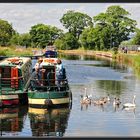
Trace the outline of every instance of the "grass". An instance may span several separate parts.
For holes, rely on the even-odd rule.
[[[14,46],[10,46],[6,47],[0,47],[0,56],[29,56],[33,55],[33,54],[32,50],[35,48],[18,48]]]

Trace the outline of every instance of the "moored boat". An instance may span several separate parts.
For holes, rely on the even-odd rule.
[[[57,54],[58,56],[55,46],[48,46],[47,45],[46,50],[44,54],[45,57],[48,58],[57,58]]]
[[[31,75],[32,70],[32,66],[31,59],[26,57],[10,57],[12,58],[7,58],[1,61],[0,64],[0,103],[1,107],[6,106],[16,105],[20,104],[24,104],[28,103],[28,98],[27,93],[25,90],[26,84],[28,80]]]
[[[41,76],[41,80],[40,80],[42,84],[34,87],[30,86],[28,92],[28,100],[29,106],[34,107],[48,108],[49,107],[56,107],[66,105],[68,105],[72,103],[72,93],[69,86],[67,77],[66,77],[61,81],[60,85],[58,85],[58,81],[56,77],[56,66],[58,58],[43,58],[43,60],[41,64],[43,70],[45,70],[45,71]],[[32,79],[31,78],[31,82],[36,82],[36,80]]]

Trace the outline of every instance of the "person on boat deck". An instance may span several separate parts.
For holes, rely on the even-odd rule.
[[[42,64],[43,60],[41,57],[39,60],[38,58],[38,62],[35,64],[35,68],[36,67],[42,68]]]
[[[57,84],[59,87],[64,78],[64,74],[63,70],[64,68],[63,67],[62,62],[59,58],[57,61],[56,70],[56,74]]]
[[[40,71],[39,66],[35,66],[35,71],[32,73],[31,78],[31,87],[33,88],[39,86],[41,86],[41,80],[40,82],[41,78],[41,74]]]
[[[35,66],[35,71],[32,73],[31,78],[31,88],[33,88],[39,86],[43,86],[42,77],[42,73],[46,72],[45,71],[45,69],[41,69],[43,68],[38,65]]]

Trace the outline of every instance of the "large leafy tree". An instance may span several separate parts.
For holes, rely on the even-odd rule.
[[[0,20],[0,45],[3,46],[9,45],[9,42],[15,32],[15,31],[12,26],[12,25],[8,23],[9,22],[1,19]]]
[[[41,47],[42,48],[46,46],[49,42],[50,36],[49,31],[49,27],[46,25],[42,24],[39,24],[32,26],[30,32],[29,32],[31,36],[31,39],[33,47]]]
[[[38,24],[33,26],[32,25],[30,32],[32,44],[33,47],[38,47],[43,48],[48,45],[52,45],[54,43],[55,39],[57,39],[62,32],[63,31],[57,28],[58,27],[54,27],[47,25],[42,24]]]
[[[60,20],[60,21],[63,25],[65,28],[69,30],[69,33],[73,34],[75,38],[76,37],[78,40],[79,38],[79,37],[85,27],[90,27],[88,26],[92,27],[93,26],[92,19],[91,17],[86,14],[80,13],[81,12],[68,11],[68,12],[63,15],[63,16]]]
[[[96,26],[96,28],[88,28],[84,30],[80,36],[80,40],[79,38],[81,44],[84,49],[92,49],[101,50],[106,48],[106,50],[108,46],[108,42],[107,41],[109,37],[109,31],[107,27],[101,28],[100,26]]]
[[[105,38],[104,41],[109,43],[108,46],[113,47],[118,47],[122,41],[127,40],[129,39],[129,35],[135,31],[136,23],[136,21],[129,18],[127,16],[131,15],[130,14],[129,12],[119,6],[109,6],[105,13],[101,13],[93,18],[97,28],[97,26],[103,29],[104,28],[106,28],[106,30],[110,35],[110,37],[106,40]],[[103,37],[107,36],[106,35],[107,34],[103,34],[106,36],[101,36]],[[108,43],[103,43],[106,44]]]

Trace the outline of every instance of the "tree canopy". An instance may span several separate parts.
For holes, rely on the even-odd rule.
[[[58,49],[66,50],[77,49],[79,46],[78,40],[74,37],[74,35],[68,32],[64,34],[61,38],[56,40],[54,44],[56,45]]]
[[[72,33],[74,36],[75,37],[78,39],[79,39],[79,37],[85,27],[91,27],[93,26],[92,19],[91,17],[86,14],[78,12],[72,11],[71,10],[69,11],[63,15],[63,16],[60,20],[61,24],[62,23],[65,28],[69,30],[69,33]]]
[[[125,41],[125,42],[130,39],[130,34],[136,32],[136,35],[131,42],[132,43],[136,44],[140,44],[139,41],[140,31],[135,29],[137,24],[136,21],[130,18],[130,13],[121,7],[117,5],[115,5],[107,8],[107,9],[104,13],[100,13],[92,18],[86,14],[84,13],[74,11],[70,10],[65,13],[60,20],[60,21],[63,25],[69,31],[66,33],[64,33],[63,30],[57,28],[57,27],[44,24],[40,23],[40,24],[33,25],[30,30],[29,33],[20,34],[13,29],[11,24],[4,20],[0,20],[0,45],[5,46],[11,44],[24,46],[28,47],[28,46],[44,48],[48,45],[52,45],[55,43],[58,49],[76,49],[82,46],[85,49],[105,50],[119,47],[120,43]]]
[[[12,26],[12,25],[8,23],[9,22],[1,19],[0,20],[0,44],[1,46],[5,46],[8,45],[10,40],[12,36],[15,32],[15,31]]]
[[[58,29],[57,27],[53,27],[48,25],[41,24],[37,24],[37,25],[32,26],[30,32],[29,32],[31,36],[32,46],[36,47],[40,47],[42,48],[46,47],[46,46],[51,44],[51,45],[53,44],[55,39],[56,39],[62,34],[62,30]]]
[[[131,15],[130,14],[129,12],[119,6],[112,6],[108,7],[105,13],[101,13],[98,15],[93,17],[94,21],[96,25],[96,26],[100,26],[101,28],[105,28],[105,27],[109,29],[110,33],[110,37],[108,38],[111,40],[107,42],[111,42],[107,45],[110,46],[111,48],[114,47],[118,47],[121,42],[125,40],[128,40],[129,38],[130,33],[133,33],[135,30],[136,25],[136,21],[129,18],[127,16]]]

